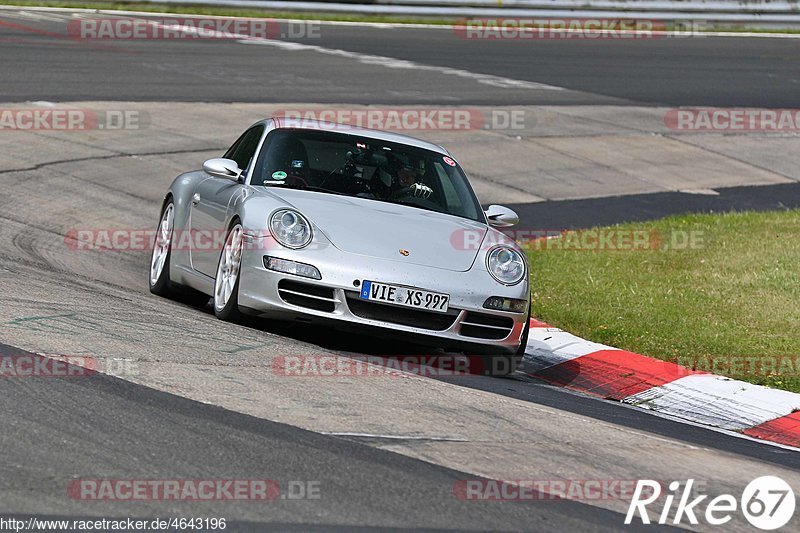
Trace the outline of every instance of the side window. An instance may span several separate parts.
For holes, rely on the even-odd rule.
[[[243,134],[226,153],[223,157],[229,159],[235,160],[240,169],[246,170],[255,154],[259,142],[264,131],[264,125],[259,125],[252,128]]]
[[[242,143],[244,139],[249,135],[249,129],[239,137],[233,144],[225,153],[221,158],[229,159],[233,159],[233,156],[236,152]]]

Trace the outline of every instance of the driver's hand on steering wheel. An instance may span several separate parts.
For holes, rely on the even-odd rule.
[[[408,187],[404,187],[396,191],[392,194],[392,198],[399,198],[409,196],[425,199],[429,198],[433,192],[431,188],[426,185],[419,183],[414,183]]]
[[[429,198],[433,192],[431,188],[421,183],[415,183],[409,187],[410,192],[413,196],[425,199]]]

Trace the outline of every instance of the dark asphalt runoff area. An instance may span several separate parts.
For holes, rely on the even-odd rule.
[[[551,230],[578,229],[659,219],[667,216],[694,213],[709,213],[747,210],[760,211],[791,209],[800,207],[800,183],[791,183],[761,186],[745,186],[716,189],[716,194],[698,194],[682,192],[667,192],[523,204],[509,204],[508,206],[517,212],[522,222],[530,227]]]

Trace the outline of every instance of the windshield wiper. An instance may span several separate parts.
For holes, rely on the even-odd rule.
[[[380,200],[387,203],[391,203],[401,205],[418,208],[423,210],[441,213],[446,214],[451,214],[439,206],[432,202],[431,203],[436,207],[434,208],[421,205],[418,203],[410,201],[404,198],[396,198],[392,199],[386,199]]]
[[[339,191],[337,191],[321,187],[313,186],[308,186],[304,187],[300,187],[301,189],[310,190],[316,192],[321,192],[339,195],[344,195],[349,196],[349,194]]]

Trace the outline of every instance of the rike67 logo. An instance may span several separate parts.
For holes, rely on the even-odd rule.
[[[794,514],[795,506],[795,495],[790,485],[777,476],[762,476],[751,481],[744,489],[739,499],[730,494],[721,494],[707,502],[702,513],[702,505],[709,496],[705,493],[698,496],[694,486],[694,479],[688,479],[682,487],[680,481],[672,481],[668,486],[668,491],[663,498],[663,506],[660,513],[651,518],[647,507],[662,498],[662,486],[657,480],[638,480],[624,523],[629,526],[637,515],[642,524],[650,524],[651,520],[660,524],[670,523],[676,525],[686,523],[693,525],[699,525],[698,517],[704,519],[705,523],[716,526],[728,523],[739,510],[751,525],[762,530],[775,530],[787,524]]]

